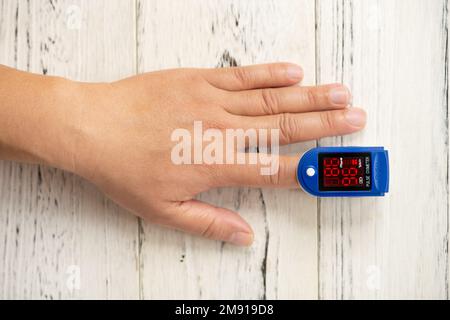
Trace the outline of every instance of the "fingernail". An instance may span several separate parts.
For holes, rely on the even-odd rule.
[[[253,242],[253,234],[249,233],[241,232],[236,232],[231,235],[229,242],[235,245],[240,246],[248,246],[252,244]]]
[[[347,122],[353,126],[358,127],[362,127],[365,125],[366,121],[366,114],[364,110],[357,108],[350,108],[346,111],[345,116]]]
[[[331,102],[332,103],[336,105],[348,105],[350,98],[350,93],[348,89],[344,87],[334,87],[329,93],[329,98]]]
[[[289,78],[293,80],[301,80],[303,77],[303,72],[302,68],[296,65],[289,65],[286,72],[288,77]]]

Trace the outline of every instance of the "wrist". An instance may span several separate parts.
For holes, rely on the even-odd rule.
[[[80,120],[83,92],[81,83],[57,77],[45,77],[44,81],[46,82],[43,89],[46,93],[42,98],[39,116],[34,117],[31,121],[33,125],[37,126],[35,129],[35,135],[29,138],[25,148],[34,158],[35,162],[70,171],[74,171],[74,164],[76,160],[76,156],[75,151],[80,128]]]
[[[80,96],[77,94],[80,90],[77,83],[66,79],[53,77],[43,77],[41,85],[42,93],[37,101],[37,105],[33,107],[34,115],[25,124],[31,129],[27,139],[23,140],[22,143],[17,144],[31,156],[32,162],[43,164],[71,171],[74,154],[74,146],[78,129],[78,112]]]
[[[29,147],[30,152],[42,163],[72,172],[86,178],[90,178],[95,170],[99,150],[97,150],[99,143],[101,146],[101,125],[98,120],[103,118],[108,111],[112,95],[111,85],[104,83],[83,83],[60,78],[53,78],[49,88],[51,100],[46,102],[49,109],[44,117],[46,126],[37,137],[39,141]]]
[[[0,107],[0,159],[31,163],[44,164],[65,169],[71,169],[70,160],[73,156],[74,145],[77,128],[77,117],[76,106],[79,101],[77,95],[80,85],[74,82],[62,78],[41,76],[1,67],[0,78],[0,96],[2,100]]]

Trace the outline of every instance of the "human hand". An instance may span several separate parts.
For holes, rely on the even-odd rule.
[[[66,104],[64,122],[67,128],[62,156],[55,157],[49,164],[69,170],[88,179],[119,204],[148,221],[238,245],[250,245],[253,240],[253,233],[250,226],[237,213],[194,200],[195,195],[212,188],[227,186],[278,187],[296,187],[296,169],[299,157],[279,156],[279,170],[273,175],[261,175],[262,164],[176,164],[171,157],[175,143],[171,139],[173,132],[181,128],[193,132],[194,121],[201,121],[204,129],[216,129],[223,133],[226,129],[279,129],[280,144],[285,144],[356,132],[365,126],[365,113],[361,109],[347,108],[350,98],[349,90],[338,84],[312,87],[295,86],[302,80],[303,74],[301,68],[295,65],[282,63],[223,69],[179,69],[149,73],[108,84],[84,84],[72,82],[64,85]]]

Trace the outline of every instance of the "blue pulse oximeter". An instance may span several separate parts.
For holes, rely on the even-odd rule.
[[[297,170],[297,178],[302,188],[307,192],[318,197],[359,197],[382,196],[389,191],[389,165],[388,152],[382,147],[319,147],[310,150],[304,154],[300,160]]]

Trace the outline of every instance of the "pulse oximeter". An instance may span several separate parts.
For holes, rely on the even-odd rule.
[[[297,179],[302,188],[307,192],[318,197],[360,197],[383,196],[389,191],[389,165],[388,152],[382,147],[319,147],[310,150],[301,157],[297,170]]]

